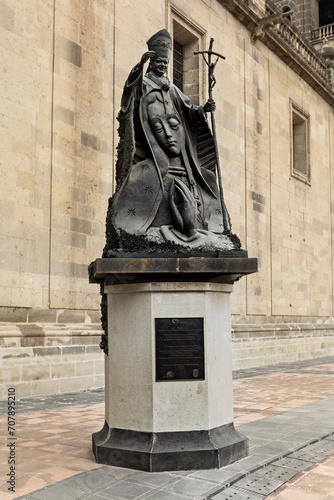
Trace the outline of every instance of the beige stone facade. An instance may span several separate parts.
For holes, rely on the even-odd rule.
[[[187,50],[185,91],[195,101],[205,101],[207,89],[206,72],[201,61],[192,54],[194,50],[205,49],[213,36],[215,50],[227,57],[216,66],[217,85],[213,93],[217,105],[216,118],[225,198],[235,231],[251,257],[259,258],[259,272],[236,283],[232,299],[235,369],[334,354],[333,286],[334,146],[334,96],[331,60],[327,49],[326,58],[320,57],[324,44],[318,38],[313,46],[290,22],[268,26],[259,20],[277,12],[283,2],[231,0],[163,0],[135,2],[131,0],[35,0],[25,3],[14,0],[0,0],[0,49],[3,61],[0,70],[1,127],[0,150],[0,251],[1,269],[0,292],[0,367],[4,399],[8,384],[17,387],[19,396],[67,392],[103,385],[103,357],[99,347],[99,288],[88,283],[87,265],[102,254],[108,199],[114,191],[114,169],[117,141],[117,117],[122,89],[128,73],[146,49],[146,39],[161,28],[167,28]]]

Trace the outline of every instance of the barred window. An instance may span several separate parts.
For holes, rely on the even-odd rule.
[[[202,99],[201,93],[202,89],[202,77],[201,73],[202,67],[202,63],[201,59],[198,55],[194,55],[194,51],[200,50],[202,40],[201,38],[204,33],[198,31],[193,23],[188,24],[186,20],[178,14],[175,8],[171,6],[173,18],[173,55],[172,59],[173,67],[172,72],[173,82],[190,100],[192,104],[198,105]]]
[[[174,39],[173,44],[173,82],[182,92],[183,90],[183,45]]]

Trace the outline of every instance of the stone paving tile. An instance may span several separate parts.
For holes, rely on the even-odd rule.
[[[77,487],[73,488],[69,487],[66,483],[64,484],[58,484],[51,487],[46,490],[41,490],[33,493],[29,496],[34,500],[75,500],[84,499],[86,500],[87,496],[87,492]]]
[[[242,473],[234,472],[230,470],[226,470],[226,468],[222,468],[220,469],[202,470],[192,473],[191,476],[197,478],[210,481],[214,483],[219,483],[217,484],[223,483],[232,484],[242,477],[243,477]]]
[[[317,369],[328,370],[328,365],[334,365],[334,356],[329,356],[327,357],[323,357],[319,359],[307,360],[299,361],[291,363],[291,362],[277,364],[272,365],[268,365],[261,367],[250,368],[236,371],[233,372],[233,376],[235,379],[256,377],[260,375],[265,375],[273,373],[289,372],[293,373],[300,370],[308,369],[312,370],[314,366],[317,366]]]
[[[263,437],[261,438],[255,436],[251,436],[250,438],[249,436],[249,449],[252,450],[257,447],[264,445],[270,441],[270,439],[264,439]]]
[[[140,497],[141,496],[146,495],[150,492],[151,488],[148,486],[144,486],[140,484],[136,483],[132,483],[128,481],[121,481],[116,484],[98,492],[100,496],[110,500],[110,499],[115,497],[126,500],[132,500]]]
[[[311,444],[316,440],[319,438],[319,431],[318,433],[314,431],[310,432],[301,432],[303,431],[286,436],[285,436],[279,439],[279,442],[285,445],[286,449],[288,449],[290,445],[291,448],[296,449],[300,443],[304,443],[302,445]]]
[[[226,470],[231,472],[231,476],[237,473],[242,473],[244,475],[253,471],[260,467],[265,466],[268,462],[267,458],[261,455],[253,454],[241,460],[230,465],[225,467],[225,471]]]
[[[17,400],[16,407],[17,414],[26,414],[38,412],[42,412],[48,410],[57,410],[58,408],[71,407],[76,405],[85,406],[89,407],[92,404],[104,402],[104,388],[85,391],[81,391],[59,395],[43,396],[39,396],[23,398]],[[6,415],[7,407],[7,401],[0,401],[0,417]]]
[[[187,496],[190,498],[197,498],[201,495],[205,495],[213,486],[211,482],[198,479],[191,477],[181,478],[172,484],[164,486],[162,489],[164,491],[175,494],[179,494]]]
[[[153,487],[166,487],[167,485],[171,485],[178,481],[178,476],[174,475],[167,472],[161,473],[155,473],[153,474],[149,472],[136,472],[128,476],[129,480],[142,485]]]
[[[76,490],[77,488],[85,492],[86,496],[93,494],[98,491],[106,488],[119,481],[115,480],[116,479],[112,480],[108,477],[104,475],[94,473],[97,471],[93,471],[88,474],[83,473],[75,476],[63,483],[68,488]]]
[[[143,499],[141,500],[189,500],[189,496],[186,496],[173,493],[164,491],[156,491],[148,495]]]

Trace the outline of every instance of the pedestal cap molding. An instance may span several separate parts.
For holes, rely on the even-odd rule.
[[[178,293],[200,292],[198,293],[211,292],[231,293],[233,290],[233,285],[224,283],[190,282],[151,282],[147,283],[119,284],[108,285],[104,287],[104,293],[108,294],[133,293],[145,293],[154,292],[159,293],[163,292]]]
[[[118,284],[126,284],[156,282],[204,282],[227,283],[232,284],[241,277],[245,275],[257,272],[257,259],[245,257],[187,257],[179,258],[152,257],[148,258],[107,258],[97,259],[89,265],[90,283],[100,283],[104,282],[105,285]]]

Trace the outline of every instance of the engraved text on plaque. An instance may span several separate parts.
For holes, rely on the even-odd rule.
[[[203,318],[156,318],[156,381],[177,380],[204,380],[204,341]]]

